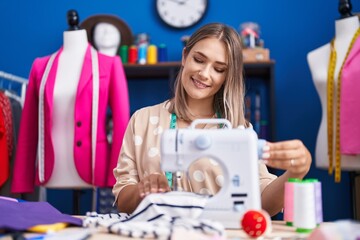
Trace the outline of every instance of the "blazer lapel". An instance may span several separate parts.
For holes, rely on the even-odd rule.
[[[89,43],[87,50],[86,51],[86,52],[83,65],[81,74],[78,87],[77,94],[77,95],[81,94],[81,93],[92,77],[92,68],[91,51],[90,52],[91,47]]]
[[[49,72],[48,78],[45,86],[44,97],[45,106],[48,106],[50,111],[49,116],[52,116],[53,102],[53,95],[54,91],[55,81],[56,76],[58,67],[59,57],[61,55],[63,48],[61,47],[58,51],[58,52],[54,60],[51,68]]]

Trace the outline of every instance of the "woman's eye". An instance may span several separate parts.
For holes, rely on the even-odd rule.
[[[215,71],[221,73],[225,72],[225,70],[223,69],[215,69]]]
[[[200,63],[204,62],[200,59],[195,57],[195,59],[194,57],[195,62]]]

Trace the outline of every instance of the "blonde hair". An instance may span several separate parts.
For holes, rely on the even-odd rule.
[[[214,111],[222,117],[230,121],[234,128],[240,125],[248,126],[249,125],[245,118],[244,109],[244,91],[243,68],[242,43],[239,34],[232,27],[219,23],[210,23],[198,29],[188,40],[184,49],[184,57],[187,57],[194,45],[200,41],[207,38],[216,38],[225,44],[228,59],[228,65],[225,82],[218,92],[214,95]],[[181,82],[183,67],[182,65],[175,80],[174,95],[170,101],[169,112],[175,114],[185,120],[190,121],[190,113],[186,101],[186,92]]]

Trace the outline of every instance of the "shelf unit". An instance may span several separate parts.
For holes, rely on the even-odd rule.
[[[260,80],[261,83],[264,84],[268,97],[262,106],[265,107],[268,113],[269,129],[268,140],[273,141],[276,139],[275,119],[275,87],[274,72],[275,62],[272,60],[268,61],[260,62],[245,62],[244,67],[245,87],[251,86],[251,85],[253,79]],[[171,82],[174,81],[181,65],[181,62],[162,62],[164,63],[150,64],[124,64],[124,68],[128,81],[132,81],[138,79],[166,79]]]

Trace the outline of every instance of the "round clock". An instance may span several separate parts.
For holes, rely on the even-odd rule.
[[[156,9],[161,19],[167,24],[172,27],[179,28],[186,28],[192,26],[198,22],[204,16],[208,6],[208,0],[156,0]]]

